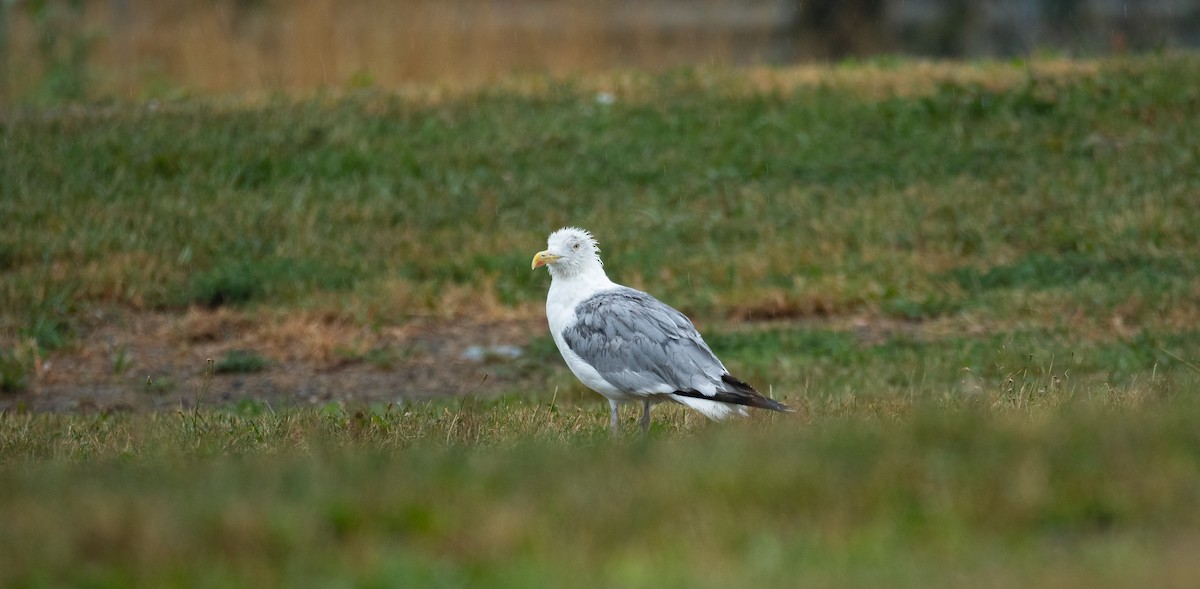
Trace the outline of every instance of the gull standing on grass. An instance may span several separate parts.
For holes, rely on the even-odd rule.
[[[685,315],[646,293],[610,281],[603,268],[595,238],[585,230],[567,226],[548,236],[547,249],[533,256],[532,269],[546,265],[552,278],[546,305],[550,333],[569,368],[584,385],[609,399],[612,433],[619,434],[617,405],[623,401],[642,401],[641,428],[644,434],[649,429],[651,405],[667,400],[685,405],[716,421],[735,415],[746,415],[745,406],[787,412],[793,411],[783,404],[763,396],[748,384],[729,374]]]

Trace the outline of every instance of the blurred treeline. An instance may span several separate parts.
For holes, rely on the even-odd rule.
[[[1191,0],[641,0],[301,0],[0,0],[0,100],[40,102],[105,98],[142,98],[187,93],[235,93],[434,83],[471,83],[513,73],[581,73],[617,69],[657,70],[698,65],[784,64],[890,55],[945,57],[1010,57],[1042,52],[1087,56],[1200,45],[1200,2]]]

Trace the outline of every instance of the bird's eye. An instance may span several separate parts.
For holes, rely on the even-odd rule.
[[[581,244],[577,243],[573,245],[573,249],[575,250],[579,250]]]

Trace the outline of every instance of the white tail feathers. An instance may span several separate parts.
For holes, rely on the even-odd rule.
[[[699,412],[708,418],[717,421],[723,420],[733,415],[744,416],[748,415],[746,409],[740,405],[736,405],[710,400],[674,394],[670,394],[669,397],[674,401],[687,406]]]

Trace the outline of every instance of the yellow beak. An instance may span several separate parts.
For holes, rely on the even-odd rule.
[[[534,255],[532,262],[531,269],[535,269],[562,258],[559,255],[552,254],[548,251],[541,251]]]

